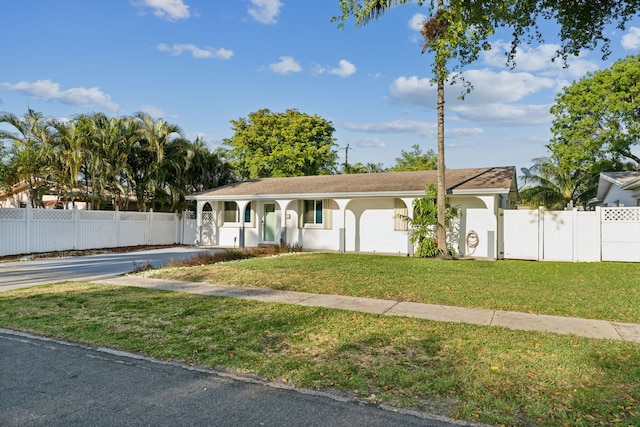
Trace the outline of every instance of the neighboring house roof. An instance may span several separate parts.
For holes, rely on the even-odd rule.
[[[593,201],[598,202],[602,202],[610,190],[611,186],[614,185],[618,186],[622,190],[633,190],[640,189],[640,171],[625,171],[621,172],[601,172],[598,184],[597,196]]]
[[[423,195],[427,184],[437,184],[437,170],[427,171],[393,172],[309,176],[253,179],[207,190],[186,197],[190,200],[227,200],[231,197],[240,199],[247,198],[259,198],[324,197],[329,196],[354,197],[370,195],[388,195],[419,196]],[[508,193],[517,190],[515,178],[515,166],[503,167],[459,169],[447,169],[445,180],[448,194]]]

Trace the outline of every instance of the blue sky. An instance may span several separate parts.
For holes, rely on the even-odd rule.
[[[436,148],[435,89],[429,84],[431,57],[421,54],[418,25],[427,10],[414,5],[399,6],[365,27],[354,28],[352,20],[340,31],[330,17],[339,14],[339,0],[58,0],[23,0],[5,2],[0,20],[3,43],[0,72],[0,110],[22,115],[30,108],[59,119],[99,110],[110,115],[130,115],[140,110],[181,126],[190,140],[201,135],[211,148],[222,145],[222,139],[233,135],[230,122],[264,107],[278,113],[292,107],[304,113],[320,115],[334,124],[341,163],[349,144],[349,162],[393,164],[400,153],[418,143],[424,151]],[[462,89],[448,86],[446,110],[446,164],[448,168],[503,166],[529,167],[533,158],[546,155],[552,117],[548,112],[560,88],[588,72],[607,67],[617,59],[639,52],[640,44],[640,20],[623,31],[611,29],[612,54],[605,62],[599,49],[571,59],[567,68],[552,60],[555,30],[547,31],[547,44],[521,47],[514,70],[503,64],[509,34],[497,34],[492,40],[492,49],[464,71],[475,90],[462,101],[456,99]]]

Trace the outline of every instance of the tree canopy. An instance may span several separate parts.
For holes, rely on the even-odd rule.
[[[288,109],[283,113],[272,112],[268,109],[261,109],[237,120],[232,120],[234,135],[222,142],[230,147],[229,157],[238,174],[242,178],[280,177],[329,174],[336,170],[337,151],[333,136],[334,128],[331,122],[324,119],[317,115],[309,115],[294,109]]]
[[[102,113],[83,114],[66,121],[49,118],[36,111],[29,110],[22,118],[10,113],[0,113],[0,122],[11,126],[13,131],[0,130],[0,184],[7,189],[20,182],[27,182],[30,194],[30,201],[33,207],[43,207],[42,197],[45,193],[57,195],[58,201],[87,201],[93,209],[129,209],[128,203],[135,196],[139,210],[176,211],[186,208],[185,195],[234,181],[235,177],[221,150],[212,152],[198,139],[193,143],[184,138],[179,127],[141,113],[128,117],[110,117]]]
[[[591,73],[567,87],[559,94],[551,111],[555,117],[552,127],[553,138],[548,148],[558,157],[564,167],[574,170],[583,170],[592,169],[600,163],[634,161],[636,168],[640,168],[640,55],[623,58],[608,68]]]
[[[388,169],[391,171],[406,171],[429,170],[437,170],[437,155],[431,148],[425,153],[423,153],[419,145],[415,144],[410,151],[401,150],[400,157],[395,158],[396,164]]]

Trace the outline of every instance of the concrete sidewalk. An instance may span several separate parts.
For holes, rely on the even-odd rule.
[[[274,302],[342,309],[379,314],[420,318],[438,321],[458,322],[490,326],[497,326],[519,330],[532,330],[597,338],[613,339],[640,342],[640,324],[636,324],[545,315],[439,305],[334,295],[322,295],[300,292],[286,291],[263,288],[253,288],[148,278],[137,276],[123,276],[117,278],[102,280],[98,283],[142,287],[152,289],[185,292],[224,297],[229,297],[267,302]]]

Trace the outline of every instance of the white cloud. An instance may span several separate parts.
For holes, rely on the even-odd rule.
[[[114,111],[118,110],[118,105],[111,101],[111,97],[101,91],[98,87],[88,88],[77,87],[65,90],[61,90],[59,84],[48,80],[39,80],[32,83],[22,81],[15,84],[11,84],[6,82],[0,84],[1,86],[10,91],[15,91],[46,100],[57,100],[65,104],[83,107],[99,107]]]
[[[416,31],[420,32],[424,23],[427,19],[427,16],[423,14],[419,13],[417,13],[412,16],[408,23],[409,28]]]
[[[312,74],[316,75],[320,75],[323,74],[327,72],[327,68],[319,64],[314,64],[314,65],[311,70]]]
[[[630,27],[629,32],[622,37],[621,43],[622,47],[626,50],[638,50],[640,47],[640,28],[636,27]]]
[[[460,86],[447,87],[445,91],[447,111],[455,114],[454,118],[467,120],[484,124],[496,124],[512,126],[520,126],[550,123],[549,104],[528,104],[520,102],[527,96],[536,94],[544,90],[555,89],[559,81],[549,78],[536,76],[530,73],[516,73],[504,71],[497,72],[487,69],[480,70],[470,70],[464,73],[465,79],[474,85],[474,90],[462,100],[457,99],[461,90]],[[436,108],[436,87],[427,78],[421,79],[414,77],[400,77],[393,82],[389,89],[391,100],[396,103],[426,106],[432,108]]]
[[[393,121],[368,123],[360,123],[348,122],[344,124],[344,127],[349,130],[367,133],[384,134],[396,134],[401,133],[416,134],[427,137],[435,137],[437,134],[437,127],[436,123],[411,120],[397,120]],[[451,128],[445,130],[445,136],[452,138],[460,138],[474,136],[483,133],[483,129],[475,127],[473,128]]]
[[[550,110],[551,105],[528,105],[496,103],[480,106],[468,106],[463,104],[451,108],[460,118],[484,124],[508,126],[525,126],[547,124],[551,123],[552,117]]]
[[[360,131],[368,133],[408,133],[431,134],[436,128],[435,123],[407,120],[396,120],[394,121],[367,123],[360,123],[348,122],[344,124],[344,127],[350,130],[356,131]]]
[[[153,15],[159,18],[174,21],[182,19],[186,19],[191,16],[188,5],[184,4],[183,0],[139,0],[131,2],[133,5],[139,7],[147,7],[152,9]]]
[[[571,78],[580,77],[590,71],[595,71],[599,65],[595,62],[585,59],[587,53],[583,53],[576,57],[569,57],[565,63],[561,58],[557,58],[557,53],[560,49],[560,45],[554,44],[542,44],[535,47],[531,47],[523,44],[519,46],[514,58],[515,65],[515,69],[519,71],[535,72],[548,77],[555,76],[558,78]],[[482,52],[482,60],[485,64],[495,67],[503,68],[507,67],[507,57],[506,53],[511,50],[511,44],[501,41],[492,42],[491,50]]]
[[[353,75],[357,70],[355,65],[344,59],[339,61],[339,68],[330,69],[327,73],[337,75],[344,78]]]
[[[382,148],[386,147],[386,143],[377,136],[365,136],[365,137],[353,139],[349,139],[358,147],[371,148]]]
[[[162,109],[161,108],[150,105],[143,105],[140,109],[140,111],[145,113],[154,118],[162,118],[167,116],[166,112]]]
[[[474,85],[474,89],[465,99],[465,103],[480,103],[484,104],[494,102],[514,102],[520,100],[526,96],[533,94],[545,89],[551,89],[555,87],[557,83],[554,79],[536,76],[530,73],[501,71],[497,73],[488,69],[482,69],[480,70],[470,70],[464,73],[465,79]]]
[[[557,82],[552,79],[541,77],[528,73],[513,73],[505,71],[495,72],[488,69],[470,70],[463,73],[465,79],[474,86],[474,90],[465,97],[464,104],[483,104],[499,102],[515,102],[526,96],[542,90],[556,87]],[[408,77],[403,76],[396,79],[389,88],[392,101],[401,104],[410,104],[426,106],[435,108],[436,94],[437,90],[435,85],[427,78],[420,79],[416,76]],[[445,92],[447,98],[446,103],[459,103],[457,99],[463,87],[459,86],[447,86]]]
[[[278,0],[249,0],[253,6],[248,8],[248,12],[251,17],[258,22],[265,24],[273,24],[277,23],[277,18],[283,5],[283,3]]]
[[[169,46],[166,44],[162,43],[157,46],[157,50],[169,52],[173,55],[179,56],[184,52],[190,52],[193,58],[198,59],[208,59],[212,58],[217,59],[228,59],[232,57],[234,53],[233,51],[221,48],[219,49],[209,48],[211,47],[204,48],[200,48],[192,44],[176,44]]]
[[[299,72],[303,70],[299,63],[294,60],[293,57],[287,56],[280,56],[280,62],[271,64],[269,65],[269,69],[273,72],[280,74],[287,74],[293,72]]]

